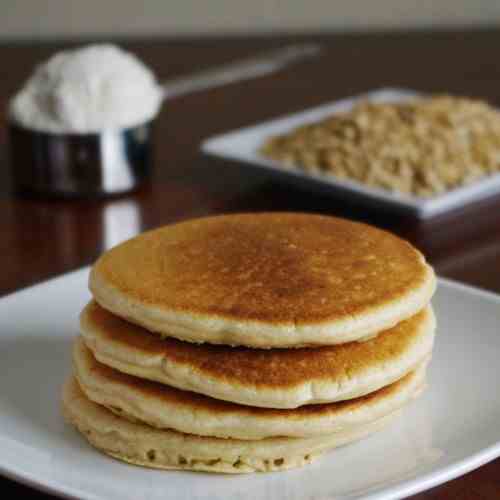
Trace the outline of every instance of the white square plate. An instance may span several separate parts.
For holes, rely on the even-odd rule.
[[[63,380],[70,373],[70,349],[72,338],[77,334],[77,315],[89,298],[86,286],[88,269],[84,269],[0,299],[0,470],[3,474],[57,494],[95,500],[195,500],[221,498],[245,500],[264,499],[395,499],[426,489],[460,475],[500,455],[500,398],[497,387],[500,376],[499,352],[500,296],[441,280],[434,302],[439,322],[435,355],[429,372],[429,388],[420,399],[413,402],[389,428],[363,441],[335,450],[305,468],[278,473],[230,476],[183,472],[149,470],[121,463],[92,449],[73,428],[65,424],[60,414],[60,392]]]
[[[377,102],[395,102],[419,95],[416,91],[401,89],[393,89],[387,88],[334,102],[230,132],[208,139],[201,144],[201,151],[208,155],[226,160],[235,160],[244,164],[251,168],[257,168],[272,174],[281,180],[315,192],[327,193],[340,198],[355,200],[373,208],[400,213],[410,214],[419,218],[428,218],[485,198],[500,193],[500,175],[494,175],[444,194],[428,199],[395,193],[346,180],[338,180],[332,176],[308,173],[301,170],[284,168],[276,161],[271,160],[259,154],[258,150],[267,139],[275,135],[284,134],[301,125],[315,122],[335,113],[348,111],[358,101],[367,99]]]

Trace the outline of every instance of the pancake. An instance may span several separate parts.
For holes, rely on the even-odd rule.
[[[92,268],[88,285],[99,304],[115,314],[161,335],[187,341],[266,348],[329,345],[368,338],[414,315],[428,303],[435,289],[434,273],[421,254],[407,242],[389,233],[367,225],[327,216],[288,213],[262,213],[229,215],[192,220],[148,232],[121,244],[102,255]]]
[[[93,446],[114,457],[133,464],[162,469],[176,469],[232,473],[262,472],[282,470],[305,465],[322,452],[362,438],[382,428],[396,416],[398,412],[363,426],[325,436],[309,438],[271,438],[255,441],[213,438],[181,433],[171,430],[154,428],[118,417],[108,410],[86,398],[75,379],[71,378],[65,385],[63,395],[63,412],[67,420],[73,424]]]
[[[184,342],[171,338],[161,338],[108,312],[93,301],[81,312],[80,329],[83,339],[98,361],[122,372],[219,399],[251,406],[275,408],[294,408],[307,404],[335,402],[359,397],[377,390],[398,380],[416,368],[432,351],[434,337],[435,319],[430,307],[370,340],[323,347],[294,349],[256,349]]]
[[[98,362],[80,338],[76,338],[73,352],[74,372],[80,386],[87,398],[132,421],[139,421],[154,427],[171,429],[185,433],[216,437],[254,440],[277,436],[296,437],[308,437],[319,436],[366,425],[403,407],[422,390],[425,378],[425,362],[412,372],[393,384],[363,397],[343,402],[318,405],[310,405],[291,410],[279,410],[264,408],[255,408],[218,400],[191,392],[179,390],[165,385],[140,379],[117,371]]]

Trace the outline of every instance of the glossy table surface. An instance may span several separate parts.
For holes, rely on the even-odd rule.
[[[299,36],[275,36],[252,38],[123,41],[122,45],[134,51],[164,79],[250,55],[258,51],[298,41],[319,41],[324,44],[324,55],[273,75],[167,101],[159,116],[155,132],[154,179],[134,194],[106,200],[70,200],[34,198],[13,193],[6,132],[6,111],[8,99],[27,77],[35,63],[71,44],[26,42],[0,45],[0,58],[3,68],[0,84],[0,251],[3,263],[0,285],[2,295],[90,263],[105,249],[143,230],[187,218],[222,212],[276,210],[310,211],[342,216],[371,223],[390,230],[410,240],[422,250],[439,274],[500,293],[500,196],[439,218],[424,222],[371,211],[359,206],[283,186],[260,173],[250,172],[237,164],[218,162],[200,156],[199,145],[204,138],[221,132],[382,86],[401,86],[429,92],[442,91],[485,98],[500,107],[500,65],[494,49],[500,42],[500,30],[435,33]],[[474,499],[491,500],[500,498],[500,463],[498,459],[463,477],[413,497],[417,499]],[[9,497],[44,498],[48,496],[0,477],[0,489]]]

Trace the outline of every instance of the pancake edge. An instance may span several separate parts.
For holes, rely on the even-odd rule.
[[[429,359],[424,360],[414,371],[387,387],[387,391],[382,394],[373,393],[374,398],[364,401],[362,405],[357,405],[355,400],[336,411],[337,403],[327,404],[316,413],[308,413],[291,410],[277,410],[257,408],[217,401],[205,396],[198,395],[201,400],[190,406],[187,392],[187,402],[172,401],[167,398],[162,399],[159,391],[163,388],[168,396],[168,391],[179,391],[168,386],[157,385],[153,394],[133,384],[127,384],[128,376],[133,382],[133,376],[123,375],[124,380],[114,380],[96,372],[99,363],[80,337],[74,343],[73,358],[73,371],[81,389],[88,399],[107,408],[122,417],[161,429],[169,428],[181,432],[213,437],[252,440],[278,436],[289,437],[310,437],[323,435],[366,424],[383,417],[403,407],[421,393],[425,384],[425,374]],[[214,410],[209,407],[211,401],[219,405],[225,405],[222,410],[218,407]],[[144,381],[146,385],[151,381]]]
[[[253,320],[237,320],[233,318],[199,313],[188,313],[184,311],[171,311],[149,305],[144,305],[141,301],[132,299],[102,278],[94,265],[89,276],[89,288],[96,301],[105,309],[160,336],[174,337],[180,340],[196,343],[207,343],[260,348],[282,348],[331,345],[370,338],[381,332],[414,315],[429,303],[436,289],[436,278],[432,267],[427,264],[423,255],[415,249],[421,263],[425,269],[425,274],[421,281],[414,289],[391,302],[369,308],[365,313],[337,320],[303,324],[287,323],[269,323]]]
[[[83,316],[80,326],[80,331],[87,347],[91,350],[98,361],[119,371],[142,378],[158,382],[184,390],[200,393],[213,398],[256,407],[283,409],[292,409],[307,404],[330,403],[351,399],[371,393],[400,379],[416,368],[418,364],[432,353],[436,323],[433,309],[429,305],[426,309],[425,320],[419,326],[419,332],[410,348],[396,360],[390,364],[386,362],[370,369],[366,369],[356,377],[334,382],[323,379],[312,379],[304,383],[292,386],[275,388],[246,385],[240,381],[233,383],[199,372],[190,366],[170,361],[164,362],[164,358],[139,366],[122,354],[118,355],[99,339],[99,334],[94,332]]]
[[[265,472],[283,470],[304,465],[323,452],[363,438],[381,429],[391,422],[400,412],[396,412],[369,425],[347,432],[312,438],[271,438],[255,441],[245,441],[205,437],[180,433],[172,430],[158,430],[139,423],[133,423],[118,417],[111,412],[87,399],[81,391],[75,379],[71,377],[64,385],[62,400],[62,412],[66,420],[75,427],[87,440],[91,445],[109,455],[132,464],[162,469],[192,470],[209,472],[234,473]]]

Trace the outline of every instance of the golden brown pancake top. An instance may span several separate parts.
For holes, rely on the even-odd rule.
[[[398,393],[410,380],[415,374],[411,372],[398,381],[394,383],[367,395],[350,400],[332,403],[307,405],[290,410],[253,407],[216,399],[192,392],[181,390],[155,382],[142,379],[120,372],[97,361],[89,349],[82,345],[76,346],[83,357],[86,370],[93,372],[97,380],[102,379],[140,393],[146,397],[152,397],[157,401],[164,401],[191,408],[199,408],[215,413],[224,413],[235,412],[250,415],[281,418],[292,417],[298,418],[308,416],[332,415],[354,411],[359,408],[371,406],[381,399],[389,398]]]
[[[405,241],[389,233],[367,225],[327,216],[291,213],[262,213],[229,215],[192,220],[147,232],[108,251],[95,264],[93,272],[129,299],[164,310],[268,323],[297,325],[322,323],[359,315],[405,297],[429,279],[429,272],[420,253]]]
[[[367,368],[373,368],[394,362],[404,355],[429,327],[428,322],[432,313],[427,309],[370,339],[363,342],[352,342],[338,345],[310,348],[282,349],[275,348],[266,350],[218,345],[189,343],[170,338],[161,338],[108,312],[93,301],[83,311],[82,320],[90,326],[93,333],[109,347],[115,346],[115,355],[119,357],[120,350],[147,358],[159,356],[166,362],[187,366],[204,376],[208,376],[237,385],[278,388],[293,387],[312,380],[323,380],[342,382],[361,373]]]

